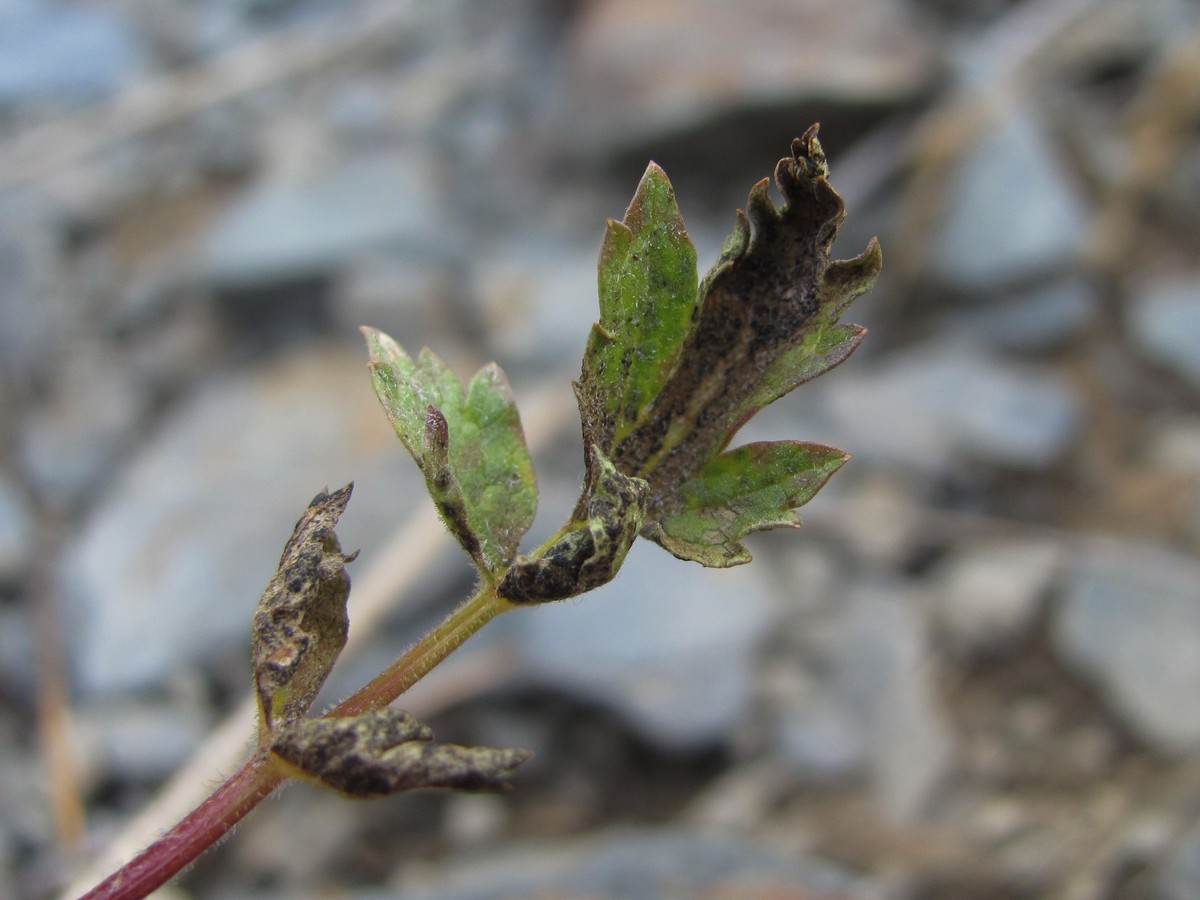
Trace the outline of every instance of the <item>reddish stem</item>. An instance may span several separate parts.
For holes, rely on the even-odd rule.
[[[268,753],[261,748],[243,767],[165,835],[86,894],[82,900],[137,900],[157,889],[197,859],[287,779],[272,764]],[[497,597],[492,586],[485,586],[418,642],[376,678],[330,712],[330,716],[347,716],[388,705],[424,676],[494,617],[512,607]]]
[[[165,883],[221,838],[285,779],[272,770],[267,756],[257,752],[252,759],[166,834],[127,864],[85,895],[84,900],[143,897]]]
[[[349,716],[386,706],[404,693],[493,618],[513,606],[497,597],[492,586],[485,586],[458,607],[398,660],[340,704],[328,712],[328,716]]]

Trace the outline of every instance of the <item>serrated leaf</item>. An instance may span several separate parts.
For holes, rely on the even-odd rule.
[[[468,504],[468,516],[494,572],[502,571],[514,558],[521,539],[532,523],[537,509],[536,478],[516,406],[506,376],[494,362],[482,368],[472,379],[458,421],[450,420],[450,459]]]
[[[424,467],[424,442],[426,413],[430,406],[438,407],[444,403],[443,392],[446,388],[462,393],[456,377],[448,386],[439,376],[446,367],[436,356],[427,350],[420,355],[419,363],[412,360],[399,344],[389,336],[375,329],[362,328],[369,349],[369,367],[375,391],[394,430],[420,467]]]
[[[505,375],[494,363],[479,370],[465,391],[456,375],[433,353],[425,348],[414,362],[395,340],[374,329],[363,328],[370,353],[370,369],[375,390],[396,433],[419,465],[445,524],[483,572],[494,580],[513,559],[521,538],[532,523],[537,505],[536,479],[516,407]]]
[[[882,263],[879,241],[873,238],[862,254],[855,258],[830,262],[822,274],[817,291],[817,312],[810,323],[801,331],[797,345],[783,351],[763,372],[759,386],[731,416],[727,440],[756,412],[805,383],[821,375],[845,361],[862,342],[866,335],[866,329],[853,324],[838,324],[838,319],[852,301],[870,289],[877,277]]]
[[[882,267],[882,250],[877,237],[873,237],[860,255],[849,259],[831,261],[822,274],[817,294],[818,307],[821,311],[818,318],[828,324],[834,323],[855,299],[867,292],[874,286]]]
[[[519,513],[498,520],[522,523],[514,537],[479,519],[479,508],[512,503],[500,471],[491,469],[484,453],[491,444],[471,427],[488,421],[494,402],[516,423],[506,391],[484,391],[479,402],[426,350],[414,364],[391,340],[368,330],[376,388],[398,433],[420,464],[446,523],[496,586],[499,596],[513,602],[544,602],[572,596],[612,579],[625,557],[635,529],[682,557],[721,567],[750,559],[740,538],[756,530],[795,523],[795,509],[810,498],[846,458],[839,451],[808,444],[753,445],[723,454],[734,434],[758,410],[846,359],[862,340],[863,328],[837,323],[846,306],[874,282],[882,261],[877,241],[854,259],[836,262],[828,257],[846,208],[828,181],[828,167],[814,126],[796,140],[773,174],[784,203],[774,205],[768,178],[754,185],[716,264],[700,284],[696,280],[695,255],[665,173],[651,163],[622,222],[609,221],[599,260],[600,317],[590,334],[576,391],[583,427],[587,471],[583,490],[568,524],[531,556],[514,559],[516,540],[529,522]]]
[[[676,556],[712,567],[727,567],[750,562],[751,556],[740,540],[752,532],[800,524],[796,510],[811,499],[848,457],[844,452],[817,444],[783,441],[748,444],[722,454],[709,461],[695,477],[681,486],[677,495],[677,507],[664,515],[651,537]]]
[[[598,264],[600,320],[590,333],[578,389],[584,418],[585,442],[608,450],[632,430],[669,377],[689,327],[697,299],[696,253],[676,204],[674,192],[663,170],[653,163],[646,170],[622,222],[609,221]]]
[[[865,291],[877,276],[882,257],[874,240],[857,259],[832,262],[828,255],[845,212],[843,201],[828,182],[828,169],[814,127],[792,144],[792,154],[777,164],[774,178],[785,202],[778,207],[772,202],[766,178],[754,186],[718,261],[699,287],[700,299],[685,340],[660,391],[624,437],[605,449],[621,471],[648,479],[651,488],[645,535],[652,536],[657,522],[677,508],[675,493],[726,447],[736,431],[755,411],[846,358],[862,338],[861,329],[837,325],[837,318],[853,298]]]
[[[838,324],[827,327],[819,327],[808,332],[800,345],[781,354],[765,371],[755,393],[751,394],[731,415],[725,443],[756,413],[801,385],[823,374],[849,357],[866,336],[866,330],[860,326],[848,324]]]

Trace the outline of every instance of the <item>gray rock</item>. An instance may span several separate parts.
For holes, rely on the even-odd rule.
[[[903,588],[885,584],[870,584],[851,589],[832,628],[826,689],[831,705],[841,711],[861,745],[875,794],[882,808],[896,820],[919,818],[951,767],[954,751],[949,725],[934,693],[932,650],[917,604],[918,598]]]
[[[828,1],[787,4],[750,0],[731,7],[689,0],[674,3],[669,12],[634,0],[606,0],[589,4],[576,21],[569,45],[566,103],[570,123],[561,130],[589,152],[616,149],[710,123],[723,114],[796,106],[806,98],[833,102],[885,104],[911,98],[926,87],[935,74],[935,47],[903,4],[887,0]]]
[[[1050,350],[1080,335],[1096,318],[1098,306],[1094,291],[1087,282],[1079,278],[1068,278],[1056,281],[1002,299],[986,306],[977,306],[952,315],[952,324],[964,330],[977,340],[1005,349],[1025,352]]]
[[[676,560],[648,542],[638,541],[614,582],[580,599],[537,607],[502,620],[518,644],[528,679],[613,706],[650,740],[669,748],[685,748],[728,739],[749,708],[756,647],[774,619],[771,590],[753,565],[719,572]]]
[[[1098,544],[1083,552],[1069,569],[1053,621],[1053,634],[1059,653],[1072,667],[1097,685],[1106,704],[1139,737],[1163,753],[1185,753],[1200,747],[1200,657],[1200,565],[1193,559],[1153,548]]]
[[[113,10],[100,7],[75,7],[29,0],[10,0],[0,12],[0,106],[50,98],[77,101],[92,100],[110,93],[127,81],[143,66],[144,51],[133,31]]]
[[[850,580],[831,557],[827,545],[804,541],[803,536],[781,531],[759,539],[773,551],[769,559],[776,569],[777,590],[787,606],[786,619],[774,630],[770,650],[759,669],[757,705],[763,712],[763,729],[773,744],[774,755],[795,781],[823,784],[860,777],[870,768],[863,727],[833,686],[834,659],[843,651],[847,609],[844,600]]]
[[[1164,864],[1159,869],[1152,896],[1157,900],[1196,900],[1200,895],[1200,825],[1191,829],[1182,841],[1178,842]]]
[[[870,581],[823,591],[829,598],[821,609],[801,613],[782,634],[792,635],[791,646],[775,668],[766,670],[762,679],[764,701],[774,723],[774,751],[796,781],[825,783],[866,778],[880,807],[897,822],[921,817],[950,768],[955,753],[949,726],[934,692],[936,665],[923,613],[926,598],[900,584]]]
[[[230,853],[246,881],[272,882],[276,896],[318,897],[320,888],[307,892],[301,887],[327,881],[329,872],[363,840],[365,809],[330,790],[304,787],[284,792],[271,803],[261,805],[256,811],[252,827],[246,827],[230,845]],[[247,896],[253,891],[242,886],[246,883],[234,881],[234,890],[226,892],[214,891],[225,896]]]
[[[747,839],[703,830],[676,828],[671,829],[618,831],[557,846],[522,849],[507,848],[497,855],[447,865],[448,874],[431,884],[399,886],[410,900],[497,900],[514,897],[599,897],[641,900],[718,896],[768,896],[774,891],[811,897],[870,898],[883,896],[879,889],[823,861],[774,850]]]
[[[194,704],[182,704],[176,701],[154,702],[121,700],[82,706],[76,710],[73,723],[78,756],[85,764],[88,780],[95,782],[112,778],[144,782],[160,781],[168,777],[190,758],[208,735],[211,724],[208,715]]]
[[[29,568],[34,552],[34,522],[27,503],[15,485],[5,476],[0,473],[0,584],[10,583],[18,579]]]
[[[858,562],[879,571],[901,570],[927,539],[927,527],[923,521],[922,494],[926,486],[910,472],[882,466],[861,466],[853,464],[841,471],[823,488],[820,497],[808,506],[803,514],[805,522],[829,530]],[[856,462],[867,450],[846,442],[841,435],[801,429],[801,433],[817,438],[821,442],[851,448]]]
[[[951,180],[946,194],[950,203],[934,242],[931,263],[934,274],[949,283],[967,289],[991,287],[1070,262],[1087,223],[1087,214],[1039,126],[1027,111],[1016,111],[988,131],[982,131]]]
[[[1161,282],[1148,288],[1128,308],[1131,332],[1139,347],[1148,357],[1177,373],[1194,387],[1200,390],[1200,277]]]
[[[0,605],[0,677],[10,692],[32,703],[35,695],[39,665],[35,639],[33,616],[35,612],[30,603],[24,607],[8,604]]]
[[[411,157],[378,156],[348,161],[322,172],[292,181],[264,182],[239,199],[216,224],[205,248],[202,274],[217,287],[246,287],[332,274],[364,253],[383,249],[444,259],[454,254],[454,240],[449,236],[433,188],[431,174]]]
[[[79,315],[78,300],[64,283],[60,225],[54,212],[44,198],[11,193],[0,197],[0,372],[7,379],[39,372],[49,357],[59,358],[65,323],[74,323]]]
[[[814,685],[810,690],[793,697],[788,705],[777,711],[779,750],[796,777],[806,781],[827,782],[861,774],[868,764],[867,749],[864,745],[862,730],[846,709],[837,703],[826,685]]]
[[[349,143],[365,145],[387,139],[397,124],[393,113],[389,106],[388,83],[391,79],[373,80],[361,77],[357,77],[336,86],[328,106],[328,116],[331,129]]]
[[[445,347],[455,339],[450,333],[462,326],[462,299],[456,299],[459,282],[453,267],[445,261],[377,254],[352,265],[339,281],[333,313],[336,326],[350,334],[362,325],[370,325],[396,337],[406,347],[415,351],[422,346]]]
[[[45,764],[35,751],[26,747],[27,738],[23,735],[19,741],[6,733],[4,753],[0,755],[0,868],[5,874],[4,884],[0,889],[0,894],[6,898],[26,897],[50,893],[50,880],[37,876],[45,875],[50,863],[44,848],[52,846],[56,836],[56,826],[51,805],[47,802],[44,776],[39,777]],[[62,869],[57,867],[52,874],[61,877]]]
[[[80,502],[110,480],[113,467],[134,441],[150,401],[148,389],[117,355],[100,345],[74,341],[56,348],[61,357],[54,394],[26,414],[19,438],[19,450],[23,471],[42,497],[56,505],[67,506]]]
[[[921,817],[953,761],[954,749],[947,721],[934,692],[936,669],[925,613],[928,598],[901,584],[840,576],[829,565],[816,566],[817,550],[787,557],[781,592],[791,616],[775,630],[774,655],[760,676],[760,706],[768,711],[774,753],[794,780],[822,784],[850,779],[867,780],[881,808],[898,821]]]
[[[531,239],[528,235],[518,246],[505,246],[474,268],[475,293],[479,299],[497,355],[522,367],[543,371],[568,363],[577,365],[592,325],[599,315],[597,296],[597,248],[581,248],[545,234]]]
[[[823,389],[822,400],[840,430],[834,444],[854,448],[855,455],[898,463],[924,471],[938,472],[957,455],[1015,467],[1042,468],[1060,460],[1078,438],[1082,415],[1078,399],[1069,384],[1051,371],[1027,364],[1002,360],[969,340],[936,339],[877,363],[873,368],[859,366],[839,372]]]
[[[85,526],[66,563],[65,590],[73,611],[66,621],[80,687],[86,693],[137,689],[159,684],[173,669],[193,666],[248,646],[251,615],[294,524],[315,492],[356,479],[357,489],[339,529],[344,549],[362,548],[367,555],[403,517],[405,505],[423,498],[418,476],[388,425],[369,386],[361,350],[310,349],[276,361],[260,370],[230,375],[205,387],[168,420],[114,485]]]
[[[176,54],[191,57],[206,57],[263,37],[264,33],[285,27],[306,24],[316,30],[330,30],[330,23],[323,17],[330,12],[320,5],[297,0],[214,0],[200,4],[191,3],[186,0],[155,0],[152,21],[146,25],[155,29],[160,42],[172,48]]]
[[[1061,548],[1052,543],[1025,539],[979,541],[957,546],[948,557],[941,561],[931,576],[932,615],[941,637],[954,652],[966,655],[990,655],[1007,650],[1029,633],[1053,581],[1062,556]]]

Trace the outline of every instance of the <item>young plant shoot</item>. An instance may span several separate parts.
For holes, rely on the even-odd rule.
[[[140,898],[164,883],[216,842],[265,797],[290,778],[303,778],[354,797],[375,797],[423,788],[481,791],[507,790],[527,751],[436,744],[429,728],[390,704],[496,615],[530,604],[553,602],[586,593],[614,579],[638,536],[653,541],[678,558],[710,567],[733,567],[752,559],[742,539],[755,531],[799,524],[798,511],[848,458],[841,450],[793,439],[728,447],[740,428],[760,409],[845,360],[863,340],[864,329],[838,321],[851,302],[874,284],[882,261],[877,240],[852,260],[832,261],[829,252],[845,214],[813,127],[795,141],[773,174],[784,203],[774,205],[766,178],[754,186],[714,267],[699,279],[695,253],[665,172],[650,164],[622,221],[609,220],[598,260],[600,317],[589,336],[576,389],[585,449],[582,492],[567,522],[546,543],[522,556],[518,548],[537,511],[537,487],[517,408],[503,372],[493,363],[480,370],[467,386],[428,348],[411,357],[393,338],[364,327],[373,384],[387,417],[419,468],[443,522],[480,574],[475,594],[374,680],[334,709],[312,716],[310,708],[346,641],[350,582],[335,527],[349,500],[351,487],[317,495],[300,519],[254,617],[253,662],[260,711],[258,747],[245,765],[188,817],[86,896],[97,898]]]

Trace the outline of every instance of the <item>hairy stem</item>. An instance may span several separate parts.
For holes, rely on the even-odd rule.
[[[494,585],[484,585],[400,658],[357,692],[326,714],[332,716],[349,716],[388,705],[416,683],[492,619],[515,606],[496,595]]]
[[[261,801],[282,783],[283,777],[275,771],[265,753],[257,752],[254,757],[224,783],[198,807],[161,838],[87,894],[84,898],[141,898],[158,888],[218,841]]]
[[[216,843],[256,806],[287,780],[266,752],[259,750],[247,763],[166,834],[86,894],[84,900],[131,900],[147,896],[197,859],[206,850]],[[493,586],[485,585],[366,686],[326,714],[330,716],[347,716],[387,706],[433,669],[488,622],[514,606],[497,596]]]

